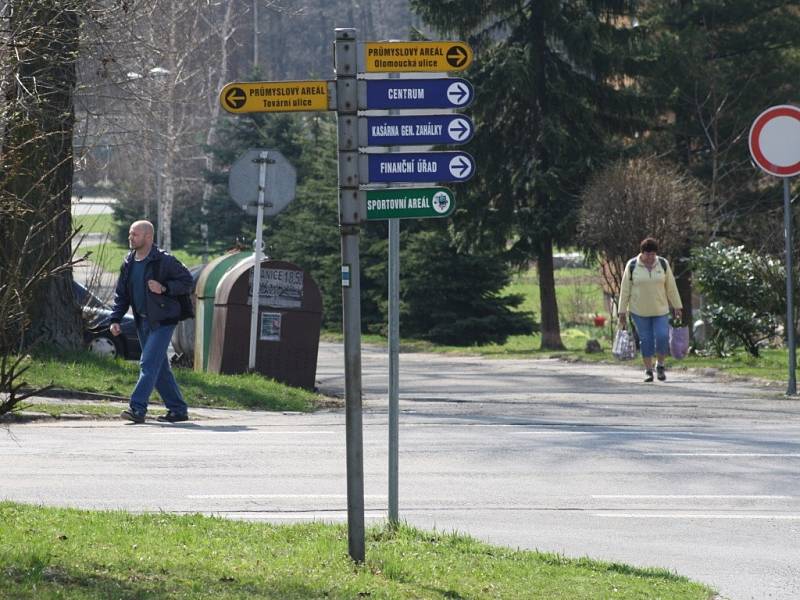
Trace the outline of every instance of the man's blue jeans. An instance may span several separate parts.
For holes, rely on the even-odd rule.
[[[188,409],[170,367],[167,357],[167,350],[176,325],[162,325],[152,331],[146,318],[138,317],[136,321],[138,335],[142,349],[139,378],[131,395],[130,406],[133,412],[139,414],[146,413],[150,396],[154,388],[158,391],[167,409],[174,413],[182,415],[187,414]]]
[[[669,315],[667,314],[661,316],[651,317],[643,317],[632,313],[632,318],[640,339],[640,347],[642,358],[651,358],[655,354],[662,356],[669,354]]]

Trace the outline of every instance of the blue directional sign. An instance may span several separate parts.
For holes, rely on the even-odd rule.
[[[475,164],[472,156],[464,152],[421,152],[413,153],[366,154],[361,155],[360,171],[362,179],[361,183],[392,182],[453,182],[466,181],[474,174]],[[363,175],[367,173],[367,181],[363,180]]]
[[[365,110],[372,109],[388,109],[465,108],[471,103],[474,97],[474,91],[472,86],[468,81],[458,78],[446,78],[444,79],[397,79],[363,80],[359,82],[359,109]]]
[[[359,119],[359,146],[423,145],[448,144],[463,144],[470,140],[473,134],[474,128],[471,120],[463,115],[455,114],[445,115],[370,117]]]

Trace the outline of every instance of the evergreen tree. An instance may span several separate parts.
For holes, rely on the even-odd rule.
[[[268,225],[266,237],[270,255],[278,259],[292,261],[310,274],[320,288],[323,299],[323,325],[332,329],[341,323],[342,315],[341,301],[340,248],[340,237],[338,228],[337,185],[336,124],[332,116],[307,118],[307,132],[301,137],[302,157],[298,170],[299,182],[295,200],[275,219],[271,219]]]
[[[459,345],[505,343],[509,335],[530,334],[539,329],[530,312],[514,311],[525,299],[520,295],[500,296],[499,292],[510,282],[510,270],[502,258],[488,253],[467,253],[459,250],[449,234],[447,224],[438,219],[420,230],[401,235],[401,328],[405,335],[420,337],[436,343]]]
[[[779,252],[783,240],[773,233],[782,221],[782,196],[778,179],[764,176],[752,166],[747,142],[749,129],[757,115],[771,105],[797,103],[800,92],[800,6],[796,0],[654,0],[645,4],[641,17],[653,43],[652,70],[642,81],[649,93],[666,100],[664,119],[659,127],[653,127],[647,142],[655,145],[661,154],[689,168],[708,188],[708,201],[705,207],[709,238],[720,237],[737,240],[757,249]]]
[[[455,218],[463,236],[474,244],[490,243],[495,248],[507,249],[507,256],[519,265],[537,261],[540,285],[542,349],[562,349],[553,268],[553,245],[566,245],[574,241],[578,194],[588,175],[604,159],[614,132],[631,131],[641,125],[633,116],[639,105],[633,92],[623,84],[624,67],[637,31],[625,25],[635,3],[621,0],[487,0],[412,0],[412,7],[436,29],[466,37],[477,51],[476,63],[468,74],[477,91],[473,111],[477,131],[469,150],[475,154],[478,168],[467,201]]]

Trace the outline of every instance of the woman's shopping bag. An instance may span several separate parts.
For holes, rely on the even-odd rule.
[[[615,358],[619,360],[630,360],[635,357],[636,351],[635,341],[632,334],[626,329],[620,329],[617,329],[612,347],[612,353]]]
[[[669,345],[670,355],[676,359],[682,359],[688,354],[690,341],[689,330],[688,326],[671,326],[669,334]]]

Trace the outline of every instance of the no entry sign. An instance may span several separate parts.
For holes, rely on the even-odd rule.
[[[756,118],[751,127],[749,137],[749,144],[751,155],[758,166],[769,174],[786,178],[800,175],[800,108],[792,105],[778,105],[765,110]]]

